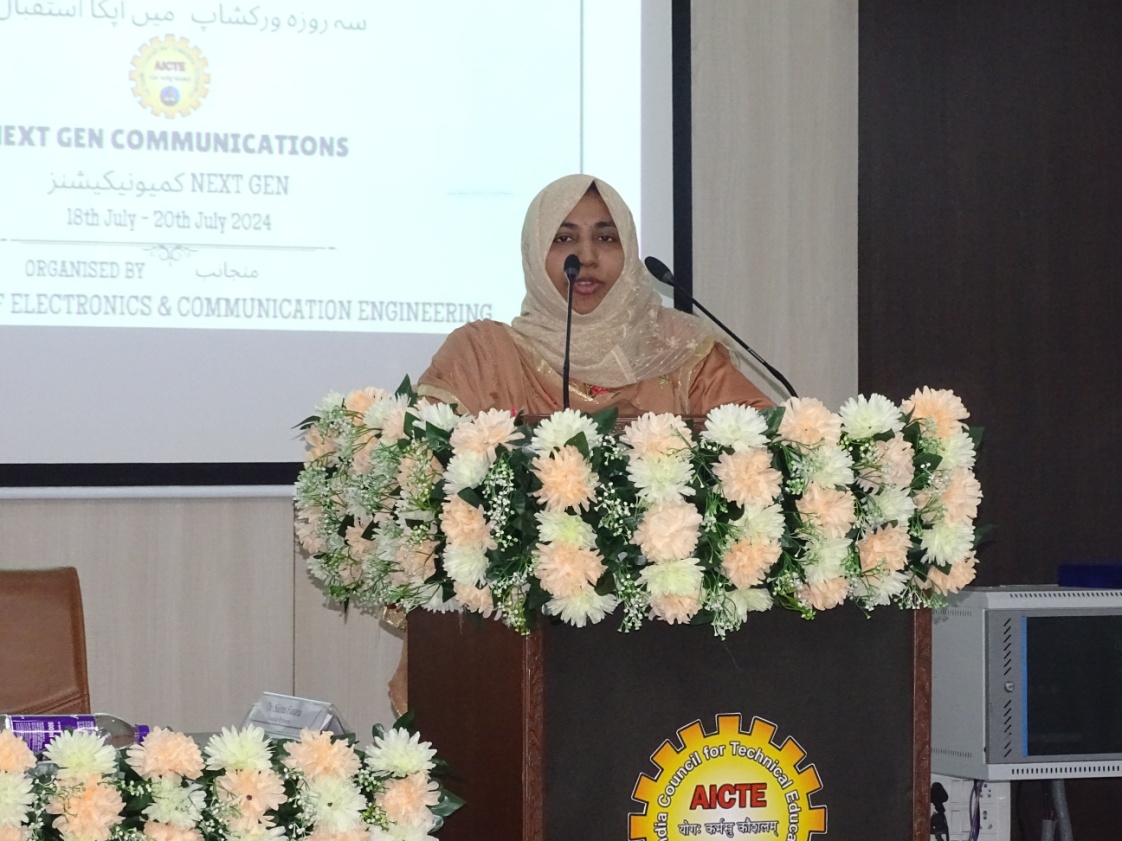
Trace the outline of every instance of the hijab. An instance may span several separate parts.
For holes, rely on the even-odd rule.
[[[567,306],[566,298],[558,293],[545,269],[546,255],[562,221],[593,185],[604,201],[617,228],[624,253],[624,264],[619,278],[592,313],[572,315],[570,369],[573,379],[592,385],[615,388],[668,374],[703,358],[713,346],[714,337],[698,318],[663,306],[640,257],[634,221],[628,206],[609,184],[588,174],[568,175],[547,185],[530,203],[523,226],[521,247],[526,293],[519,316],[514,319],[510,328],[557,372],[563,368]]]

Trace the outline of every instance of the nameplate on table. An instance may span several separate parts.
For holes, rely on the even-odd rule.
[[[246,717],[243,726],[253,724],[259,726],[271,737],[281,739],[298,739],[301,730],[326,731],[341,735],[350,731],[332,703],[267,692],[263,692]]]

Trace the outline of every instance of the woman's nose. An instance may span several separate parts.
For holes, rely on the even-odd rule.
[[[588,266],[595,265],[598,261],[597,251],[593,242],[589,238],[581,242],[577,253],[582,266]]]

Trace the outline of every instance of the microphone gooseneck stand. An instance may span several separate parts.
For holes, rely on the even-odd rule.
[[[677,283],[671,271],[664,263],[653,257],[647,257],[644,261],[645,266],[654,277],[681,292],[690,299],[691,303],[699,309],[731,338],[761,364],[785,387],[792,397],[798,396],[795,390],[788,380],[783,375],[707,309],[687,290]]]
[[[565,343],[562,377],[563,403],[563,409],[569,409],[569,402],[570,360],[571,332],[573,305],[573,287],[580,270],[580,260],[575,254],[570,254],[565,260],[563,269],[567,282],[567,309]]]

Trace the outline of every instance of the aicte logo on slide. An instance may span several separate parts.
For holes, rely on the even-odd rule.
[[[167,35],[162,39],[155,37],[141,47],[138,55],[132,59],[133,68],[129,77],[134,83],[133,91],[142,106],[151,110],[153,114],[171,119],[179,115],[187,116],[201,105],[211,79],[207,71],[207,62],[198,49],[183,38]]]
[[[807,756],[795,739],[787,738],[779,748],[772,742],[777,726],[758,717],[743,732],[740,714],[717,715],[717,732],[706,735],[699,720],[677,731],[683,747],[679,750],[666,740],[651,758],[661,771],[655,778],[640,774],[632,797],[646,807],[642,813],[630,815],[630,841],[649,841],[703,837],[777,837],[786,841],[801,841],[826,831],[827,808],[810,804],[810,796],[823,787],[814,764],[798,769]]]

